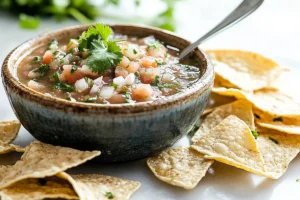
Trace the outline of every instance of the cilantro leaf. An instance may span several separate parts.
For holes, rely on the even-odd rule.
[[[87,65],[93,72],[97,72],[99,74],[105,71],[114,65],[115,65],[119,64],[123,56],[119,47],[115,42],[111,41],[106,42],[99,40],[94,40],[92,43],[93,48],[87,58]]]
[[[255,139],[258,139],[256,138],[260,135],[256,132],[258,131],[252,130],[251,131],[251,132]]]
[[[82,51],[85,49],[89,49],[92,48],[92,43],[94,40],[98,40],[100,39],[106,41],[112,33],[112,29],[108,26],[98,23],[94,26],[90,26],[87,31],[83,32],[78,41],[79,45],[79,50]]]
[[[39,79],[43,78],[48,72],[50,69],[49,65],[45,64],[41,64],[40,67],[32,71],[36,74],[38,75],[34,78],[35,81],[39,81]]]
[[[74,87],[73,86],[63,82],[59,82],[55,83],[53,86],[52,84],[52,89],[56,89],[61,90],[67,92],[74,92],[76,91]]]
[[[108,199],[113,199],[114,197],[113,193],[111,192],[106,192],[105,195]]]

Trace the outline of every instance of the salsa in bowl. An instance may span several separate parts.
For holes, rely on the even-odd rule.
[[[138,37],[119,34],[113,34],[110,27],[102,24],[97,24],[82,33],[80,37],[59,41],[54,37],[48,45],[37,48],[22,61],[18,68],[18,76],[19,80],[33,90],[43,93],[47,95],[75,102],[110,104],[133,103],[151,101],[178,93],[189,87],[200,78],[200,71],[199,67],[187,64],[188,60],[184,63],[180,63],[177,56],[179,50],[173,46],[165,45],[163,41],[159,41],[152,35],[140,38]]]
[[[88,150],[99,150],[103,153],[97,160],[101,162],[119,162],[144,158],[160,151],[172,145],[186,134],[193,126],[203,111],[210,95],[214,77],[213,68],[207,57],[200,49],[196,49],[187,60],[180,62],[176,57],[179,51],[187,46],[189,42],[169,32],[153,28],[129,25],[118,25],[110,26],[114,33],[105,39],[96,35],[92,40],[99,41],[90,43],[97,46],[97,50],[86,45],[82,49],[79,41],[84,31],[88,32],[89,26],[83,26],[70,27],[38,36],[22,44],[11,52],[4,61],[2,69],[2,78],[6,93],[14,111],[24,127],[37,139],[46,143]],[[115,43],[112,53],[108,43]],[[99,66],[105,71],[97,71]],[[68,49],[71,41],[74,46]],[[151,49],[152,44],[159,47]],[[49,53],[51,59],[46,60]],[[95,59],[98,64],[94,66]],[[122,64],[123,61],[130,64]]]

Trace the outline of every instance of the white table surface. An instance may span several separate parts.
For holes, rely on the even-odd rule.
[[[248,199],[279,200],[283,199],[300,200],[300,183],[295,182],[300,176],[300,155],[290,165],[287,173],[278,180],[269,180],[236,168],[215,162],[206,175],[196,188],[190,191],[171,186],[156,179],[147,167],[145,160],[120,164],[107,165],[95,164],[85,164],[69,171],[75,173],[98,173],[120,177],[142,182],[141,188],[130,199],[183,199],[187,200],[202,199],[210,199],[233,200]],[[230,48],[256,51],[273,58],[281,64],[292,68],[292,75],[287,81],[289,88],[296,92],[292,93],[300,100],[298,79],[300,74],[300,58],[299,54],[300,42],[300,0],[266,0],[259,10],[239,24],[224,32],[202,45],[205,48]],[[179,6],[176,14],[178,22],[178,34],[191,40],[195,40],[211,28],[241,1],[235,0],[184,0]],[[48,19],[43,21],[39,29],[33,31],[23,30],[18,27],[17,20],[0,12],[0,61],[3,61],[8,52],[21,43],[39,33],[71,25],[79,24],[78,22],[70,20],[60,23]],[[1,83],[0,90],[0,120],[15,119]],[[23,127],[15,143],[23,146],[29,144],[33,139]],[[20,157],[17,153],[0,156],[0,164],[12,164]],[[182,145],[186,146],[190,143],[187,138],[183,138],[176,146]],[[146,11],[156,10],[155,3],[148,3],[151,9],[147,9],[147,5],[143,6]]]

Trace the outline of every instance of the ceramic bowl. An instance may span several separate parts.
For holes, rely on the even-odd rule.
[[[95,160],[101,162],[120,162],[141,159],[150,156],[171,146],[184,136],[191,130],[206,106],[210,95],[214,77],[213,66],[203,51],[196,49],[192,56],[200,63],[201,77],[197,82],[183,92],[161,99],[150,102],[131,104],[112,104],[108,105],[73,102],[45,95],[29,88],[18,80],[17,69],[21,59],[40,46],[47,45],[53,37],[58,40],[65,38],[77,37],[89,26],[83,25],[63,29],[38,36],[20,45],[7,56],[2,66],[2,80],[10,103],[17,117],[25,128],[38,140],[55,145],[66,146],[84,150],[99,150],[103,153]],[[154,28],[128,25],[111,25],[115,33],[141,37],[152,35],[166,44],[182,49],[190,44],[190,42],[169,32]]]

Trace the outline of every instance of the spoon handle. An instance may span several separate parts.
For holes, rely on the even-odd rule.
[[[228,28],[233,25],[237,23],[249,15],[257,9],[263,2],[263,0],[243,0],[243,2],[234,10],[222,21],[216,26],[211,30],[195,42],[187,47],[183,50],[181,52],[179,56],[179,60],[183,58],[197,47],[200,46],[198,45],[207,39],[220,32],[226,28]]]

